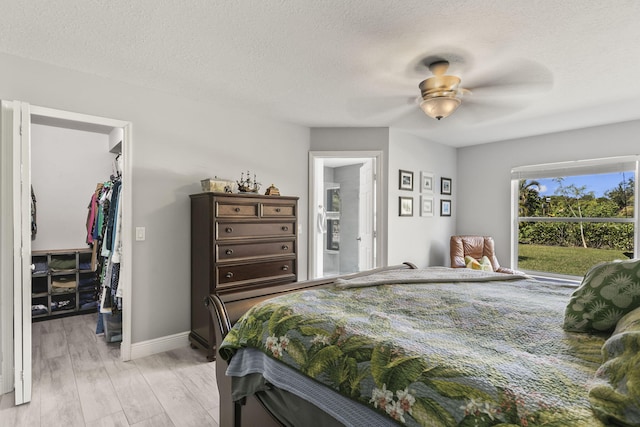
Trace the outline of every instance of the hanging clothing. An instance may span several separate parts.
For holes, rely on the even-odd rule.
[[[96,224],[95,220],[99,210],[98,201],[99,196],[101,191],[103,187],[103,183],[98,183],[92,196],[88,207],[89,211],[88,212],[86,226],[87,230],[87,234],[86,243],[92,245],[96,237],[94,230]]]
[[[36,237],[37,231],[37,220],[36,215],[37,211],[36,204],[36,199],[34,191],[33,186],[31,186],[31,238],[33,241]]]
[[[113,183],[113,187],[111,193],[111,200],[107,222],[107,227],[106,238],[105,240],[107,249],[110,251],[113,249],[114,237],[114,229],[117,219],[117,214],[118,198],[120,194],[119,191],[121,184],[119,180]]]
[[[101,334],[105,332],[105,327],[103,315],[114,316],[122,310],[122,287],[120,283],[120,266],[122,247],[122,208],[121,204],[122,184],[121,179],[122,157],[118,156],[114,161],[113,166],[114,173],[109,180],[99,184],[91,198],[88,208],[87,221],[87,242],[93,246],[97,261],[97,279],[99,283],[99,290],[96,302],[99,314],[96,329],[96,334]],[[93,301],[83,294],[78,303],[84,307],[91,307]]]

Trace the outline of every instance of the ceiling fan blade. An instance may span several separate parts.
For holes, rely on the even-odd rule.
[[[529,103],[522,99],[492,99],[474,98],[472,96],[464,98],[460,107],[454,112],[452,116],[460,113],[463,118],[470,123],[476,123],[489,121],[499,119],[516,113],[526,108]]]
[[[366,119],[386,117],[391,121],[415,108],[419,109],[417,100],[417,96],[389,96],[385,97],[370,97],[351,99],[347,102],[347,110],[354,118],[361,119]]]
[[[553,87],[553,76],[549,69],[536,62],[523,59],[519,59],[514,61],[510,61],[507,65],[489,70],[479,74],[471,75],[467,78],[463,80],[462,86],[469,89],[474,94],[486,96],[499,96],[522,95],[541,93],[548,91]]]

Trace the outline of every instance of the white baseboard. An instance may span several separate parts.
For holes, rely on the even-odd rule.
[[[171,335],[150,340],[131,344],[131,359],[136,359],[167,351],[182,347],[189,345],[189,331]]]

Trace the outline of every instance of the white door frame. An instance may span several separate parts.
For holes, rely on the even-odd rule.
[[[120,348],[122,361],[131,360],[131,332],[132,300],[132,225],[133,221],[132,210],[132,190],[133,186],[132,179],[132,126],[131,122],[42,107],[31,106],[31,114],[50,118],[101,126],[123,129],[122,153],[123,159],[121,204],[122,202],[122,260],[119,278],[123,291],[123,302],[122,317],[123,339]]]
[[[376,258],[375,249],[373,244],[376,240],[375,232],[375,228],[372,224],[375,217],[375,197],[374,190],[380,184],[376,182],[376,177],[372,167],[374,160],[368,159],[363,165],[360,170],[359,218],[358,223],[358,240],[359,242],[358,267],[360,271],[371,269],[376,263]]]
[[[31,294],[31,207],[31,185],[30,166],[31,162],[30,139],[30,104],[14,101],[13,174],[13,237],[14,249],[13,253],[14,311],[14,357],[15,405],[28,403],[31,399],[32,373]]]
[[[0,394],[9,393],[14,387],[13,325],[13,229],[12,225],[13,219],[13,169],[12,165],[13,159],[13,111],[13,103],[9,101],[1,101],[0,138],[0,247],[0,355],[1,362],[0,371]]]
[[[2,214],[0,233],[2,239],[0,243],[2,256],[0,263],[2,270],[0,278],[0,293],[2,304],[0,315],[2,362],[2,373],[1,392],[5,393],[15,389],[15,403],[19,404],[30,401],[31,395],[31,330],[30,309],[25,312],[23,303],[31,294],[30,286],[24,288],[25,277],[30,276],[30,259],[27,264],[22,254],[30,253],[30,222],[26,224],[22,214],[23,209],[30,210],[30,175],[24,171],[28,169],[30,159],[28,126],[22,127],[22,117],[28,117],[29,105],[18,101],[2,101],[2,133],[0,141],[2,148],[2,180],[0,191]],[[29,343],[27,348],[25,341]]]
[[[319,166],[324,159],[339,158],[375,158],[375,173],[377,183],[375,193],[375,201],[376,219],[375,223],[376,243],[376,267],[381,267],[386,259],[385,242],[383,238],[386,234],[383,230],[384,224],[383,220],[382,193],[383,189],[381,184],[385,179],[382,168],[383,160],[383,151],[309,151],[309,202],[308,211],[309,215],[308,250],[308,274],[310,279],[319,277],[322,273],[322,266],[318,264],[318,251],[322,251],[323,241],[319,239],[317,231],[318,223],[319,206],[324,205],[323,196],[323,183],[321,179],[323,171]]]
[[[121,344],[121,360],[131,360],[132,265],[132,126],[129,122],[29,105],[28,103],[3,101],[1,114],[5,125],[11,118],[12,130],[7,125],[2,128],[2,148],[3,158],[2,177],[11,179],[11,185],[3,185],[0,193],[3,218],[8,218],[3,214],[11,212],[11,228],[13,232],[10,245],[8,234],[10,229],[5,219],[2,225],[2,253],[13,247],[13,272],[11,280],[4,267],[0,281],[0,295],[2,299],[2,315],[0,319],[2,360],[0,393],[6,393],[15,382],[16,404],[29,402],[31,395],[31,310],[30,267],[31,263],[30,218],[30,116],[36,115],[73,122],[123,129],[122,153],[123,157],[122,181],[123,185],[121,200],[122,206],[122,268],[120,272],[120,279],[123,290],[123,340]],[[10,166],[4,156],[9,153],[7,145],[12,145],[12,157]],[[13,306],[7,305],[5,297],[13,293]],[[8,259],[3,256],[0,265],[8,267]],[[10,322],[12,318],[22,320]],[[12,353],[13,359],[6,356]]]

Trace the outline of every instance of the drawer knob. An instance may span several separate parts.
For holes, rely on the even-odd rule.
[[[239,207],[235,207],[237,208],[234,208],[235,213],[236,212],[240,212],[241,209]]]
[[[288,231],[289,229],[289,227],[287,226],[282,226],[282,230],[284,231]]]
[[[233,228],[231,227],[227,227],[226,229],[225,227],[225,232],[229,233],[233,232]]]
[[[283,271],[288,271],[289,268],[288,265],[284,265],[282,268]]]
[[[278,213],[282,212],[281,211],[281,207],[280,209],[279,207],[274,210]]]
[[[229,279],[233,277],[233,273],[231,272],[229,272],[224,276]]]
[[[224,252],[228,255],[229,255],[233,254],[233,250],[232,249],[228,249]]]
[[[287,245],[283,245],[282,248],[282,250],[286,250],[285,251],[289,249],[289,246]]]

